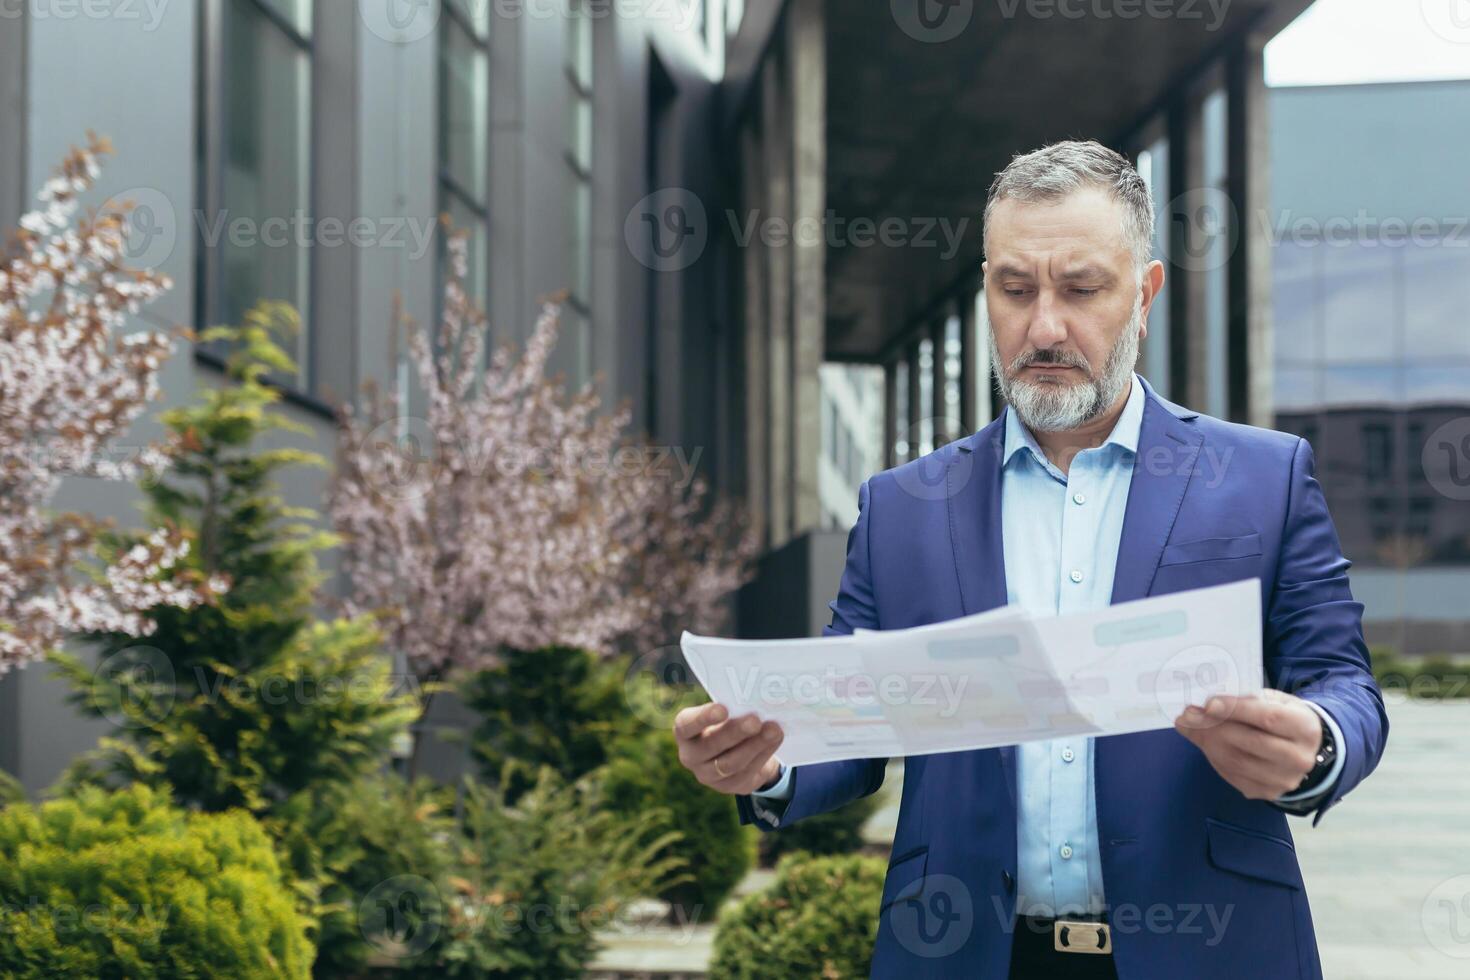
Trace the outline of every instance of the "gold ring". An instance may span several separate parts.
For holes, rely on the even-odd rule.
[[[721,779],[728,779],[730,774],[724,772],[720,764],[720,760],[718,757],[714,760],[713,767]]]

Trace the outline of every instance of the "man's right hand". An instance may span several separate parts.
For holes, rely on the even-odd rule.
[[[780,773],[780,765],[773,756],[785,736],[776,722],[762,723],[754,713],[730,718],[726,707],[716,702],[681,710],[675,717],[673,728],[681,763],[705,786],[726,794],[747,795],[776,781]]]

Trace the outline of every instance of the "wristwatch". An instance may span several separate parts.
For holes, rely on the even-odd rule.
[[[1302,781],[1290,795],[1303,792],[1318,784],[1333,767],[1337,749],[1331,728],[1322,714],[1318,713],[1318,718],[1322,733],[1321,740],[1312,769],[1303,777]]]

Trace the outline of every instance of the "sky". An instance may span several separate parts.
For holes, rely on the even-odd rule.
[[[1271,41],[1265,49],[1266,84],[1274,86],[1470,78],[1470,0],[1316,0],[1306,12]]]

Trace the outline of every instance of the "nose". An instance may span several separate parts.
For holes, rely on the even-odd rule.
[[[1027,339],[1032,347],[1039,350],[1058,345],[1067,339],[1068,333],[1064,321],[1063,313],[1053,291],[1044,289],[1038,292],[1037,300],[1033,306],[1032,316],[1028,329]]]

